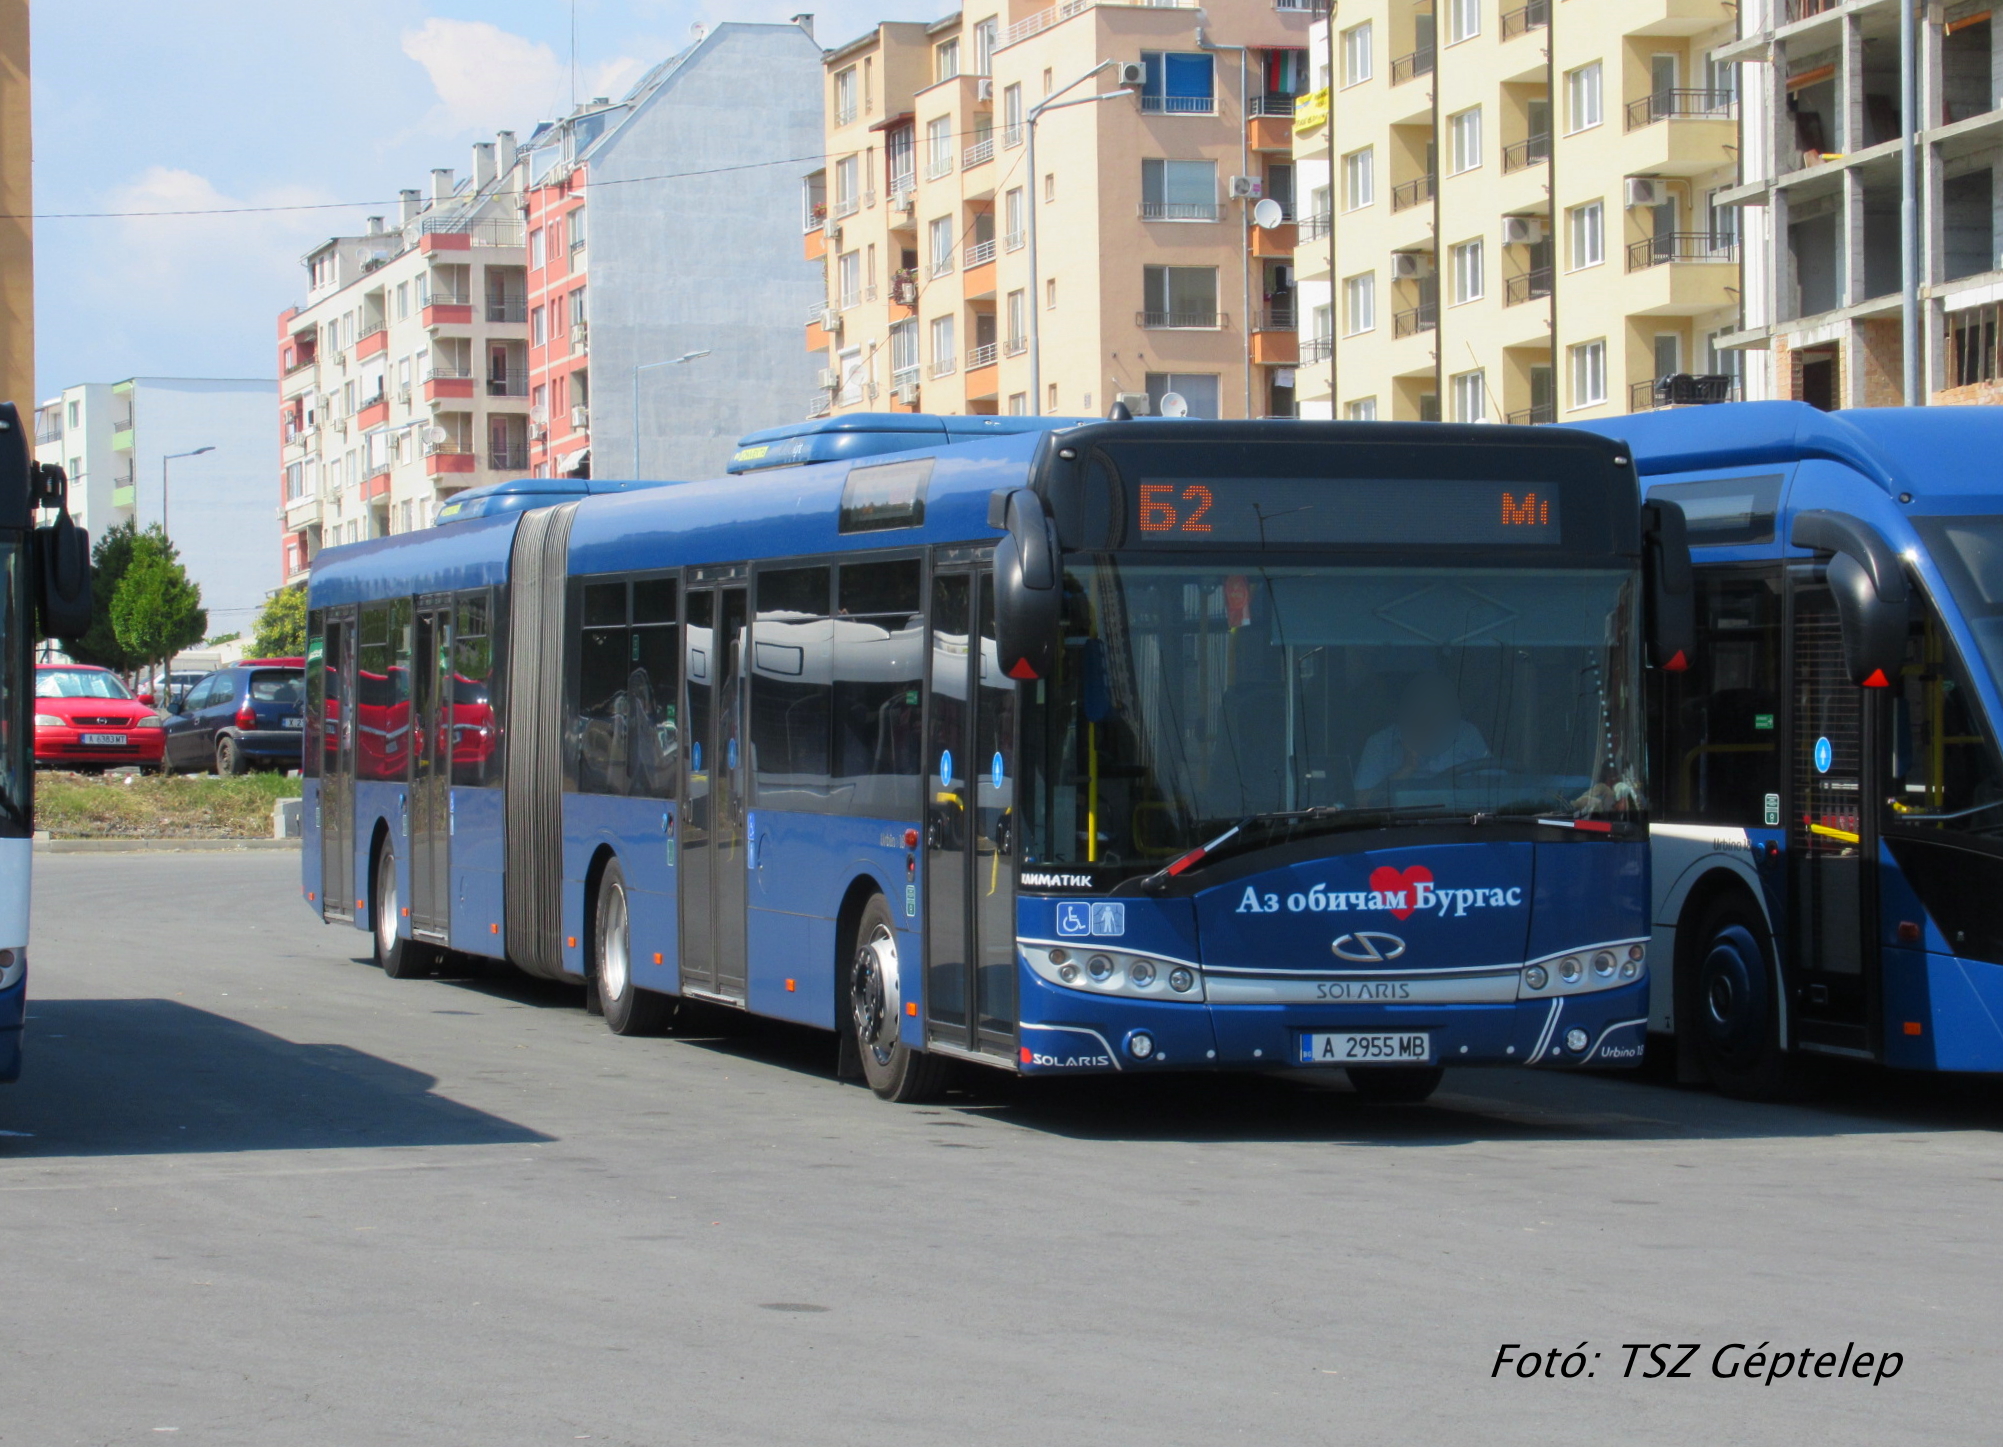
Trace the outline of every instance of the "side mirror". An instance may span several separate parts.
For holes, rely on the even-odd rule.
[[[155,706],[156,698],[154,694],[150,692],[142,692],[136,695],[136,700],[140,703],[149,707]]]
[[[185,709],[185,697],[177,696],[170,699],[165,710],[171,715],[181,715]]]
[[[1854,685],[1889,689],[1902,664],[1908,627],[1909,593],[1900,559],[1874,527],[1851,515],[1826,509],[1797,513],[1790,534],[1793,545],[1831,554],[1825,573],[1838,613],[1846,671]]]
[[[92,613],[89,534],[74,523],[67,510],[67,478],[62,468],[53,464],[33,464],[30,469],[32,507],[56,510],[55,522],[34,530],[32,555],[35,596],[44,636],[76,640],[90,629]]]
[[[1028,488],[999,489],[990,496],[989,525],[1007,529],[994,553],[995,627],[999,666],[1006,677],[1019,680],[1047,679],[1052,673],[1061,626],[1061,570],[1055,529],[1039,497]]]
[[[1647,592],[1648,648],[1650,665],[1668,672],[1687,671],[1696,650],[1696,625],[1692,566],[1684,512],[1678,503],[1661,499],[1643,505],[1644,578]]]

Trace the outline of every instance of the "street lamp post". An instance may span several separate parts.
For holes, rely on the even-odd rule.
[[[188,451],[162,456],[162,510],[161,525],[163,537],[168,536],[169,463],[174,460],[202,455],[214,451],[213,444]]]
[[[1117,62],[1104,60],[1026,112],[1026,165],[1029,172],[1029,191],[1027,247],[1031,284],[1029,292],[1030,411],[1031,415],[1043,415],[1043,402],[1040,375],[1040,336],[1039,313],[1043,305],[1037,266],[1037,244],[1038,180],[1035,157],[1036,124],[1044,112],[1077,105],[1092,104],[1131,94],[1131,88],[1122,88],[1064,101],[1058,98]]]
[[[683,364],[710,355],[712,349],[701,349],[686,353],[678,357],[636,366],[633,370],[632,392],[631,445],[631,477],[639,478],[638,447],[640,390],[640,373],[655,368]]]

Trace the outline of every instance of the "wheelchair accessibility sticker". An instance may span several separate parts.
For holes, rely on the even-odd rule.
[[[1120,937],[1125,933],[1125,906],[1123,902],[1062,901],[1057,904],[1056,928],[1059,935],[1065,937]]]

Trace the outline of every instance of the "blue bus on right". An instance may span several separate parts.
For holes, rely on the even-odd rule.
[[[1685,669],[1649,675],[1653,877],[1651,1033],[1673,1034],[1679,1077],[1758,1099],[1793,1093],[1801,1055],[1832,1055],[1916,1070],[2003,1072],[2003,691],[2003,410],[1986,407],[1820,411],[1800,403],[1756,402],[1676,410],[1588,425],[1629,444],[1648,499],[1682,505],[1693,561],[1698,644]]]

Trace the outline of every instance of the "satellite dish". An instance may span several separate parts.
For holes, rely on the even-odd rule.
[[[1159,410],[1161,416],[1173,418],[1182,418],[1188,416],[1188,405],[1185,399],[1178,393],[1170,391],[1164,394],[1160,401]]]
[[[1259,200],[1253,209],[1254,224],[1263,230],[1272,230],[1283,222],[1283,209],[1277,200],[1269,198]]]
[[[442,426],[432,424],[423,429],[424,440],[431,445],[443,444],[447,439],[449,434]]]
[[[548,408],[544,405],[538,404],[531,407],[529,415],[531,420],[538,425],[545,424],[548,420]]]

